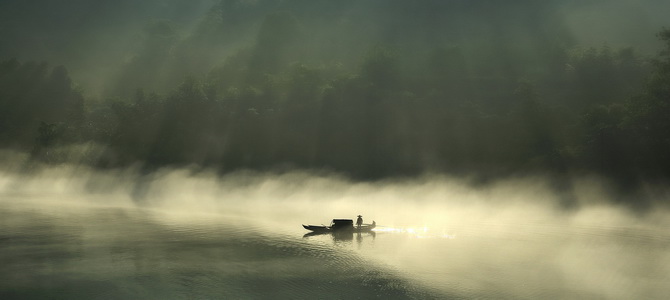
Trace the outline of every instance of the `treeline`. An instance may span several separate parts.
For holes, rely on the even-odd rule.
[[[85,116],[84,98],[80,92],[74,89],[66,68],[62,66],[51,68],[45,63],[28,62],[21,63],[14,59],[0,63],[0,145],[7,148],[15,148],[27,151],[32,151],[36,154],[42,150],[60,143],[74,143],[81,142],[79,135]]]
[[[424,172],[502,176],[523,173],[595,172],[634,185],[639,179],[667,179],[670,175],[670,123],[667,119],[670,99],[670,30],[658,33],[665,50],[653,59],[642,57],[632,49],[582,48],[575,45],[555,9],[560,1],[514,1],[503,4],[493,1],[424,1],[418,4],[405,1],[250,1],[224,0],[213,6],[188,35],[175,23],[159,19],[147,25],[132,57],[119,64],[118,74],[105,76],[103,100],[84,95],[84,90],[72,82],[65,67],[12,59],[0,63],[0,147],[30,152],[34,159],[52,163],[80,161],[103,169],[140,164],[150,169],[166,166],[198,166],[226,172],[241,169],[297,168],[334,170],[360,178],[412,175]]]
[[[92,143],[105,146],[92,162],[96,167],[122,167],[139,162],[150,168],[193,165],[227,171],[243,168],[262,169],[281,167],[334,170],[365,178],[416,174],[424,171],[500,175],[517,174],[521,172],[595,172],[625,181],[642,178],[667,179],[670,173],[670,29],[658,34],[666,49],[654,60],[643,60],[630,49],[615,50],[605,47],[598,49],[564,50],[530,76],[485,76],[469,73],[458,48],[434,48],[429,56],[405,57],[385,47],[371,48],[354,69],[348,69],[336,64],[310,64],[284,59],[299,42],[277,37],[294,26],[292,17],[280,14],[269,18],[261,29],[255,46],[240,51],[202,77],[188,76],[170,94],[162,95],[138,90],[131,98],[87,103],[74,86],[64,67],[49,68],[45,63],[6,61],[0,64],[0,146],[31,151],[34,158],[54,163],[68,161],[68,155],[55,157],[58,147],[70,144]]]

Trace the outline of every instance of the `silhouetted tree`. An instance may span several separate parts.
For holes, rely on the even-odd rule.
[[[665,43],[664,48],[653,62],[653,72],[643,93],[639,96],[633,98],[627,105],[628,113],[624,125],[631,133],[633,138],[632,142],[637,143],[637,153],[636,158],[639,164],[649,173],[666,177],[670,176],[670,117],[670,70],[670,29],[664,29],[658,35],[660,40]]]
[[[11,60],[0,63],[0,144],[6,147],[15,147],[26,150],[34,148],[37,144],[41,147],[50,146],[56,143],[56,136],[47,132],[41,124],[57,124],[63,134],[57,138],[68,138],[70,143],[77,139],[77,133],[82,122],[84,113],[83,100],[81,93],[75,90],[65,68],[60,66],[51,70],[46,63],[27,62],[22,64],[16,60]]]

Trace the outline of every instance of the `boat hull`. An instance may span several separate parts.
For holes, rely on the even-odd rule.
[[[371,224],[370,225],[366,224],[359,227],[351,226],[339,227],[335,227],[320,225],[303,225],[304,228],[313,232],[323,233],[338,232],[369,232],[373,230],[376,226]]]

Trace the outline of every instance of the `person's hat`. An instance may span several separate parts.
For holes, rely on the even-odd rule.
[[[358,217],[362,217],[362,215],[358,215]]]

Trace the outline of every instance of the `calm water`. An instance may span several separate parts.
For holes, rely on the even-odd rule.
[[[3,202],[0,208],[0,299],[371,299],[448,299],[452,298],[509,299],[667,299],[670,294],[670,236],[666,230],[637,226],[603,226],[596,222],[568,226],[560,223],[540,221],[511,221],[501,225],[499,221],[474,220],[440,228],[388,226],[373,234],[329,235],[307,236],[299,221],[285,218],[256,225],[252,218],[227,216],[223,214],[182,214],[152,209],[71,205],[39,205],[12,199]]]

